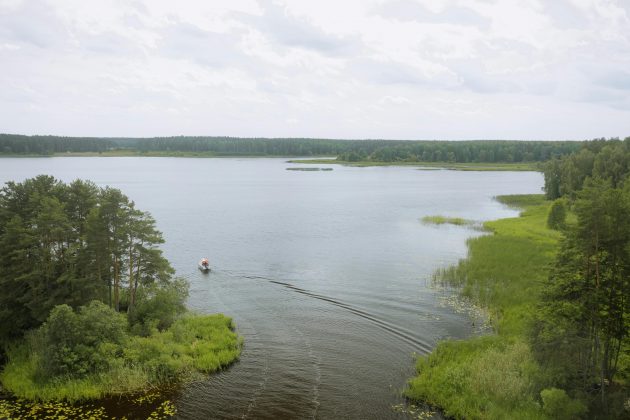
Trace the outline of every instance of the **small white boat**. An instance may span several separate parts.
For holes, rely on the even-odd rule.
[[[198,264],[199,269],[204,272],[206,272],[210,271],[210,269],[209,262],[207,258],[202,258],[200,262]]]

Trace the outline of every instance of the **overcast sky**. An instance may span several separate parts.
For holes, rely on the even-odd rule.
[[[440,139],[582,139],[606,136],[630,136],[630,0],[246,0],[172,1],[0,0],[0,133],[114,136],[202,135],[356,138]]]

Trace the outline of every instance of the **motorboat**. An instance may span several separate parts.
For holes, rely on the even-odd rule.
[[[199,269],[203,272],[207,272],[211,270],[210,269],[209,262],[207,258],[202,258],[198,264]]]

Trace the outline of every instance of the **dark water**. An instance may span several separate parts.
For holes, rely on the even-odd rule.
[[[0,181],[20,180],[45,172],[66,181],[81,177],[120,189],[134,200],[140,209],[152,212],[167,241],[163,250],[179,274],[191,282],[190,307],[202,313],[223,312],[233,317],[246,341],[241,360],[228,370],[183,389],[176,401],[179,418],[325,418],[405,418],[391,407],[403,401],[399,393],[413,373],[413,353],[428,353],[438,340],[448,337],[464,338],[473,333],[470,319],[441,303],[441,293],[429,288],[431,272],[466,255],[465,239],[479,233],[456,226],[424,226],[418,220],[424,216],[438,214],[476,220],[488,220],[517,214],[492,200],[496,194],[539,193],[543,180],[539,173],[422,171],[407,167],[354,168],[334,166],[334,171],[318,172],[286,171],[290,165],[279,159],[84,158],[45,158],[37,159],[0,159]],[[215,271],[205,275],[196,269],[198,259],[208,256]]]

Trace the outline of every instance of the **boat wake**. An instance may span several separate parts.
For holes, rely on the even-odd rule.
[[[415,351],[421,353],[429,353],[432,349],[432,344],[427,342],[416,336],[412,332],[401,327],[379,318],[362,309],[358,308],[334,298],[316,293],[310,291],[296,286],[288,282],[278,280],[262,276],[242,274],[230,273],[228,275],[254,280],[263,280],[273,284],[281,286],[293,292],[329,303],[345,310],[368,321],[388,333],[394,336],[415,348]]]

